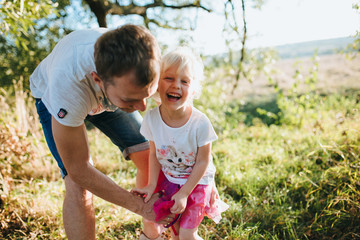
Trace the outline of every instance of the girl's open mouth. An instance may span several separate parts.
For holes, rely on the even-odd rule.
[[[168,92],[167,97],[169,100],[170,101],[178,101],[181,97],[181,95],[176,93],[169,93]]]

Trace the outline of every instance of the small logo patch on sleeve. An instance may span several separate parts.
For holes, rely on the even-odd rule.
[[[66,116],[67,112],[65,109],[61,108],[60,109],[57,115],[57,116],[62,119],[63,118]]]

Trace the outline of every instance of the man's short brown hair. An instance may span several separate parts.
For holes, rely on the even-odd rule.
[[[94,55],[97,74],[98,74],[105,84],[109,83],[111,84],[114,76],[119,77],[134,69],[137,79],[136,83],[140,86],[146,86],[151,83],[159,69],[160,56],[160,51],[156,40],[149,30],[141,26],[128,24],[113,30],[111,30],[102,35],[96,42],[95,47]]]

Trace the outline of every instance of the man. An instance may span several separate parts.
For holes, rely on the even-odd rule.
[[[66,192],[63,207],[63,218],[66,235],[70,239],[95,239],[95,222],[92,193],[108,201],[123,207],[150,220],[154,220],[155,216],[152,210],[152,205],[158,197],[153,198],[148,204],[144,203],[143,199],[132,194],[120,187],[109,178],[93,167],[91,159],[84,120],[90,121],[110,138],[121,150],[125,159],[131,159],[137,167],[136,185],[141,188],[147,184],[148,174],[148,142],[139,132],[141,117],[137,110],[144,111],[146,107],[146,99],[155,93],[158,86],[160,53],[156,40],[149,31],[142,27],[133,25],[127,25],[113,30],[103,29],[75,31],[67,36],[58,43],[50,54],[40,63],[30,78],[31,93],[36,100],[36,105],[47,143],[52,154],[57,162],[65,182]],[[171,221],[170,217],[161,223],[167,223]]]

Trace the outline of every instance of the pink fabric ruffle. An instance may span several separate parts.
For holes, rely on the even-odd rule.
[[[174,204],[174,201],[172,200],[165,200],[164,198],[160,198],[154,203],[153,208],[154,211],[156,215],[155,221],[159,221],[163,219],[170,214],[171,214],[170,209]]]
[[[219,199],[216,199],[215,203],[210,207],[210,200],[213,189],[213,185],[197,185],[191,194],[189,195],[186,208],[182,214],[180,218],[180,227],[187,229],[192,229],[198,226],[206,215],[217,223],[221,220],[221,213],[227,210],[229,206],[226,203]],[[163,176],[159,176],[159,181],[157,190],[162,192],[162,197],[157,200],[154,204],[153,209],[156,215],[156,221],[160,221],[170,214],[170,208],[173,206],[174,202],[171,198],[180,188],[180,186],[176,184],[170,182]]]

